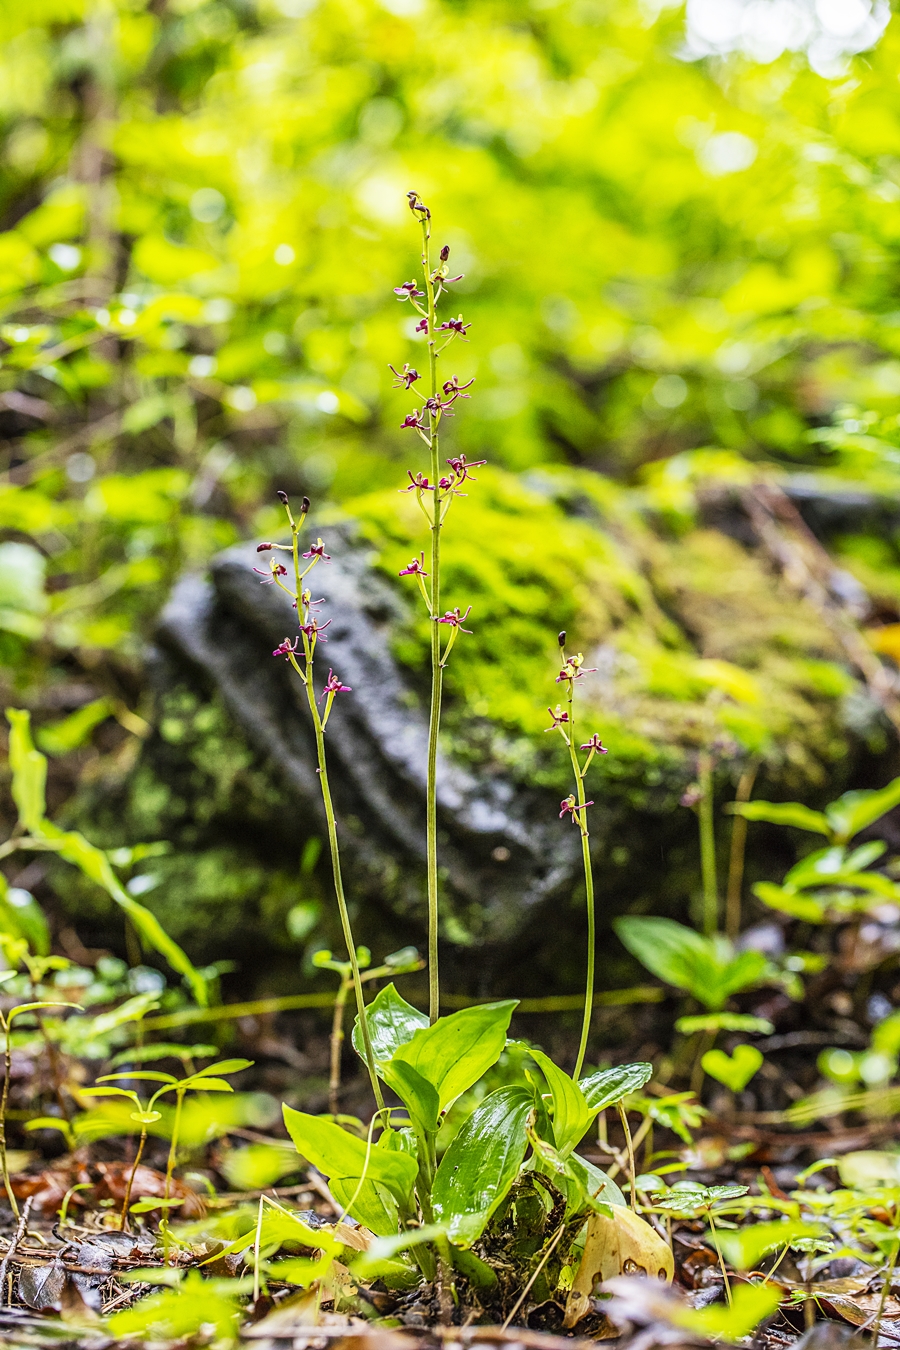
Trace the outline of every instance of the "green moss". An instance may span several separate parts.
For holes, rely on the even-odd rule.
[[[588,472],[543,470],[531,483],[490,468],[481,470],[467,500],[454,503],[442,539],[442,608],[471,605],[472,636],[461,637],[448,666],[446,733],[453,750],[485,765],[495,760],[524,781],[559,784],[567,772],[555,740],[544,736],[547,704],[558,701],[556,632],[568,629],[570,650],[580,648],[597,671],[581,685],[582,726],[599,731],[611,752],[597,773],[647,782],[652,770],[661,782],[684,771],[685,755],[724,732],[737,743],[737,752],[762,755],[772,769],[789,778],[817,782],[845,748],[840,699],[856,686],[833,636],[814,608],[798,598],[764,562],[721,533],[695,528],[661,538],[639,513],[640,498]],[[346,509],[375,551],[376,566],[399,587],[407,583],[412,617],[396,637],[397,656],[426,682],[429,624],[411,579],[399,581],[397,573],[427,542],[427,525],[411,494],[379,493],[351,502]]]

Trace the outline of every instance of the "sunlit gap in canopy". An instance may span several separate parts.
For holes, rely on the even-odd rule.
[[[689,60],[711,55],[741,52],[759,62],[769,63],[786,51],[805,52],[812,69],[825,78],[835,78],[845,73],[849,56],[873,47],[881,37],[891,16],[889,0],[687,0],[686,39],[680,55]]]

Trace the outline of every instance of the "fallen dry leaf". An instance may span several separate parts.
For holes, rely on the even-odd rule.
[[[612,1217],[594,1213],[588,1222],[582,1259],[567,1301],[564,1325],[567,1329],[574,1327],[588,1312],[592,1293],[596,1285],[621,1275],[638,1275],[670,1283],[674,1276],[674,1261],[670,1247],[646,1220],[625,1207],[613,1206]]]

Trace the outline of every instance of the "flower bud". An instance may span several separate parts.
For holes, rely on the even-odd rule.
[[[444,245],[440,251],[440,261],[445,262],[449,259],[450,253],[450,249],[449,245]]]
[[[564,630],[558,633],[558,644],[561,649],[565,647],[566,637],[566,631]]]
[[[289,504],[288,494],[282,490],[277,490],[277,495],[280,501],[286,506]]]
[[[301,509],[304,515],[309,512],[311,504],[308,496],[303,496],[301,503]]]
[[[271,542],[262,542],[257,547],[257,553],[260,553],[271,550],[274,546]]]

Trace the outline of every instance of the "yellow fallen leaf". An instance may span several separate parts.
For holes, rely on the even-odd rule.
[[[610,1219],[601,1214],[593,1214],[588,1222],[583,1255],[567,1301],[564,1325],[567,1329],[576,1325],[589,1309],[591,1296],[596,1285],[619,1275],[638,1275],[671,1282],[674,1275],[674,1263],[671,1249],[648,1222],[628,1208],[614,1205]]]

